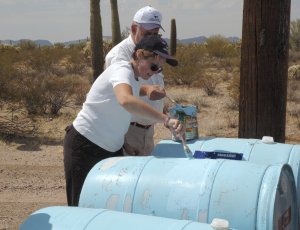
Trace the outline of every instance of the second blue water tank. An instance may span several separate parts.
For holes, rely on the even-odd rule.
[[[253,163],[244,161],[214,160],[207,159],[199,160],[191,160],[183,158],[130,157],[122,157],[118,158],[110,158],[102,161],[95,165],[86,178],[81,194],[79,203],[79,207],[100,208],[178,219],[192,220],[197,222],[210,223],[213,218],[228,219],[232,228],[247,230],[270,230],[284,228],[291,229],[297,229],[298,220],[296,202],[296,192],[293,174],[289,165],[283,164],[270,165]]]

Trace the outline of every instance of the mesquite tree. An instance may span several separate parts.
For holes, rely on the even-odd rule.
[[[120,24],[119,20],[118,7],[117,0],[110,0],[111,8],[111,20],[112,38],[112,45],[114,46],[120,42],[121,42],[121,37]]]
[[[280,142],[285,142],[286,105],[289,41],[290,10],[291,0],[271,0],[267,1],[255,0],[244,0],[241,58],[240,100],[239,121],[239,137],[244,138],[262,138],[262,136],[273,136],[275,141]]]
[[[176,41],[177,37],[176,24],[175,18],[171,19],[171,23],[170,38],[170,53],[171,55],[175,55],[176,53],[177,39]]]
[[[103,72],[104,59],[103,54],[103,42],[102,27],[100,11],[100,0],[90,0],[90,26],[91,48],[92,67],[93,73],[93,79],[96,80],[99,75]]]

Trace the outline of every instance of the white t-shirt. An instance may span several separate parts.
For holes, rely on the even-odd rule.
[[[135,45],[132,39],[131,35],[128,36],[130,37],[128,37],[118,44],[112,48],[105,58],[105,66],[106,68],[112,64],[121,60],[130,61],[132,57],[132,55],[134,51]],[[160,74],[156,74],[152,75],[150,79],[146,80],[139,78],[140,84],[143,85],[158,85],[163,88],[164,88],[163,73],[158,73]],[[147,96],[140,97],[140,100],[141,99],[156,109],[162,112],[163,111],[163,107],[164,105],[163,100],[157,100],[153,101],[149,99],[148,98]],[[148,120],[143,117],[136,115],[132,115],[132,120],[133,122],[137,122],[144,125],[149,125],[153,124],[153,121]]]
[[[135,78],[134,72],[129,62],[122,61],[113,64],[100,75],[93,84],[81,109],[73,123],[74,126],[77,131],[91,141],[107,151],[114,152],[119,150],[122,146],[124,142],[124,136],[127,132],[131,121],[131,114],[122,107],[118,102],[115,96],[113,88],[118,84],[125,83],[131,86],[134,96],[139,96],[139,82]]]

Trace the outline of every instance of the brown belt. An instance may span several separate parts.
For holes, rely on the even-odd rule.
[[[143,125],[136,122],[131,122],[130,125],[145,129],[149,129],[152,125]]]

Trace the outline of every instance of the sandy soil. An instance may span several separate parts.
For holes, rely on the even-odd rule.
[[[0,142],[0,230],[7,230],[18,229],[19,225],[33,212],[44,207],[60,205],[66,205],[65,186],[63,163],[63,150],[62,143],[53,145],[41,145],[31,144],[27,141],[23,143],[8,143]],[[161,129],[155,137],[156,143],[158,139],[169,136],[168,131],[158,124],[157,129]]]
[[[58,205],[66,205],[63,164],[62,146],[40,146],[38,150],[32,150],[29,146],[25,146],[21,144],[14,144],[12,145],[2,144],[0,151],[0,229],[18,229],[18,227],[27,217],[30,213],[43,207]]]
[[[65,187],[63,163],[63,150],[62,146],[63,130],[63,125],[67,124],[72,118],[65,116],[66,121],[60,117],[59,120],[50,119],[48,126],[53,128],[46,134],[56,135],[59,141],[55,141],[45,144],[40,144],[33,140],[20,141],[12,140],[9,142],[0,141],[0,230],[17,229],[20,224],[33,212],[44,207],[59,205],[66,205]],[[224,98],[228,96],[223,93],[210,98],[198,90],[194,92],[184,89],[170,89],[168,92],[170,97],[177,98],[180,91],[180,97],[185,98],[191,95],[202,99],[198,101],[200,108],[200,112],[198,115],[199,135],[202,136],[237,137],[237,122],[238,120],[237,111],[229,111]],[[295,124],[295,120],[288,119],[287,132],[287,143],[300,144],[300,130]],[[171,136],[168,130],[161,125],[156,125],[155,142],[164,139],[170,139]],[[300,106],[297,101],[296,106]]]

